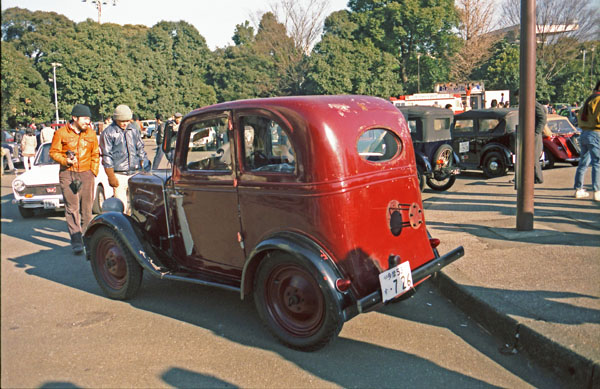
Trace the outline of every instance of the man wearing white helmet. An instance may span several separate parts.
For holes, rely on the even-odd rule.
[[[129,125],[132,119],[132,110],[126,105],[120,105],[116,107],[113,116],[113,123],[102,131],[100,138],[100,147],[102,154],[102,162],[110,184],[114,189],[115,196],[122,201],[125,209],[125,213],[130,214],[128,196],[128,181],[130,176],[142,170],[148,170],[150,166],[150,162],[144,149],[144,145],[139,132],[134,129]]]

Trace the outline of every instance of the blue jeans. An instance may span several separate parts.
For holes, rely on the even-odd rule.
[[[583,181],[588,165],[592,165],[592,186],[594,192],[600,191],[600,131],[593,131],[583,130],[579,138],[581,150],[581,158],[576,172],[574,185],[575,189],[583,189]]]

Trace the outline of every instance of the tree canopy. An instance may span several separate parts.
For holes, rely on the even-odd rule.
[[[285,0],[254,22],[241,21],[232,32],[233,45],[211,51],[197,29],[185,21],[162,21],[151,27],[136,25],[99,24],[90,19],[76,23],[57,13],[11,8],[2,12],[2,127],[15,126],[54,119],[53,61],[63,65],[55,69],[60,118],[68,118],[72,107],[78,103],[89,104],[95,121],[110,116],[117,104],[128,104],[139,117],[152,118],[157,113],[167,116],[222,101],[246,98],[308,94],[366,94],[386,98],[397,95],[432,91],[435,83],[483,80],[487,89],[516,89],[519,84],[519,57],[518,32],[501,35],[490,33],[488,18],[491,11],[489,0],[461,0],[455,5],[454,0],[349,0],[348,9],[324,15],[326,0],[311,0],[310,7],[300,7],[292,0]],[[585,21],[589,31],[552,36],[538,44],[537,89],[539,98],[565,102],[582,101],[600,72],[600,49],[597,7],[583,0],[569,0],[585,13]],[[570,24],[572,12],[551,6],[555,20]],[[504,10],[514,10],[514,0],[504,0]],[[556,0],[544,0],[539,7],[556,4]]]

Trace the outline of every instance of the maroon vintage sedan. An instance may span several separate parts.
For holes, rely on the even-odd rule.
[[[128,215],[113,211],[97,216],[86,231],[87,255],[98,283],[109,297],[119,299],[133,298],[140,286],[143,270],[163,279],[178,280],[219,287],[238,292],[242,299],[252,294],[260,316],[274,336],[290,347],[303,350],[318,350],[338,335],[344,322],[358,314],[395,300],[444,266],[464,255],[463,247],[459,247],[440,257],[435,248],[440,241],[429,237],[427,232],[410,134],[402,114],[386,100],[366,96],[306,96],[248,100],[222,103],[193,111],[184,118],[175,139],[167,135],[162,146],[166,153],[174,151],[171,170],[137,174],[129,180],[132,214]]]

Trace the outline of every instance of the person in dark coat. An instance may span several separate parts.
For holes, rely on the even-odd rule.
[[[534,181],[537,185],[543,183],[543,178],[542,167],[540,158],[543,150],[543,130],[547,123],[547,109],[540,103],[537,100],[535,103],[535,124],[534,128],[535,136],[534,154],[535,153],[534,177]],[[515,90],[515,95],[518,99],[519,95],[519,90]]]

